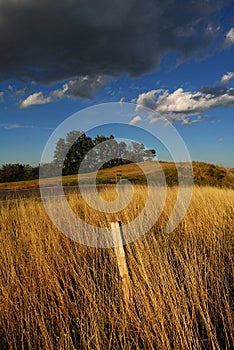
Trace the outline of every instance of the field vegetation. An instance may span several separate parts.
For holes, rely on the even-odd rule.
[[[169,188],[165,208],[157,223],[147,234],[126,246],[126,256],[131,284],[131,301],[129,305],[125,305],[114,249],[91,248],[72,241],[60,232],[49,219],[39,198],[33,198],[0,202],[0,350],[37,349],[58,349],[62,350],[83,349],[157,349],[161,350],[188,349],[233,349],[234,343],[233,325],[234,275],[233,255],[234,245],[234,190],[226,188],[204,187],[195,186],[191,204],[183,221],[172,233],[166,234],[166,225],[175,202],[177,191],[176,187]],[[117,214],[101,215],[92,211],[82,200],[79,194],[68,194],[68,201],[77,214],[95,225],[110,227],[110,221],[120,220],[124,223],[132,220],[144,206],[146,193],[145,186],[135,186],[135,196],[129,206]],[[107,200],[112,200],[116,194],[114,189],[101,189],[100,194]]]
[[[234,188],[234,169],[217,166],[217,165],[200,162],[193,162],[192,164],[194,175],[194,184],[201,186],[205,185],[212,186]],[[116,172],[121,169],[123,175],[123,179],[127,179],[136,184],[146,184],[146,179],[140,167],[133,163],[99,170],[97,177],[97,184],[114,184]],[[32,180],[11,182],[6,182],[0,183],[0,191],[29,189],[38,188],[40,182],[36,179]],[[174,186],[178,184],[177,171],[174,163],[160,161],[160,164],[164,172],[168,186]],[[77,185],[77,175],[68,175],[63,177],[63,186],[73,186]],[[93,173],[85,173],[81,175],[81,184],[90,184],[90,178],[93,177]],[[46,178],[42,180],[45,186],[49,186],[56,185],[56,178]],[[146,173],[155,176],[152,172],[152,166],[151,161],[145,161],[144,166]]]

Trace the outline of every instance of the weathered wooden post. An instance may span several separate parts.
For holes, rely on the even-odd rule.
[[[120,220],[115,222],[111,222],[111,228],[115,243],[115,252],[117,260],[118,267],[121,280],[123,294],[126,305],[129,305],[131,301],[131,286],[126,259],[125,252],[123,244],[124,244],[124,239]]]
[[[117,169],[116,172],[116,180],[115,178],[116,184],[117,184],[119,177],[121,181],[122,175],[122,170],[121,169]]]

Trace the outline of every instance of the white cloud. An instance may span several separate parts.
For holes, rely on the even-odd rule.
[[[38,105],[50,103],[52,100],[53,99],[49,96],[50,97],[44,97],[43,93],[41,92],[37,92],[30,95],[24,100],[20,103],[20,108],[27,108],[33,105]]]
[[[129,123],[129,125],[134,125],[138,122],[142,120],[143,119],[139,116],[135,116]]]
[[[227,47],[232,46],[234,43],[234,28],[231,28],[226,35],[224,43],[224,46]]]
[[[228,84],[231,79],[234,78],[234,72],[226,72],[228,73],[224,74],[221,80],[221,83],[224,84]]]
[[[140,111],[145,107],[154,111],[155,112],[150,114],[150,121],[154,122],[162,120],[162,116],[171,122],[180,120],[185,125],[195,123],[200,121],[204,118],[199,114],[209,110],[220,107],[230,107],[234,106],[234,89],[228,89],[224,87],[205,87],[196,92],[184,91],[181,87],[171,93],[167,90],[152,90],[148,92],[140,94],[137,99],[137,104],[136,111]],[[196,117],[196,119],[192,119],[188,117]]]
[[[156,106],[156,110],[159,112],[185,113],[189,115],[192,115],[209,110],[214,108],[224,106],[222,107],[234,105],[234,97],[233,90],[230,91],[230,95],[228,91],[219,95],[213,94],[212,88],[211,90],[204,93],[200,91],[194,93],[185,91],[181,88],[180,88],[170,94],[168,91],[165,91],[163,95],[159,96]]]
[[[162,89],[158,89],[156,90],[152,90],[145,93],[140,94],[137,99],[132,100],[132,102],[136,102],[137,104],[137,110],[140,110],[141,108],[141,106],[149,108],[153,110],[155,110],[156,106],[156,101],[155,96],[163,91]]]
[[[222,139],[221,137],[217,139],[217,142],[221,143],[222,141],[223,143],[223,137]]]

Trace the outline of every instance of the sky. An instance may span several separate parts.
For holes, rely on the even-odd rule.
[[[155,0],[142,1],[138,0],[84,0],[40,0],[0,0],[0,165],[10,163],[38,164],[45,145],[52,132],[68,117],[81,110],[100,104],[113,102],[124,103],[128,102],[135,103],[135,113],[129,120],[129,124],[137,126],[141,120],[140,112],[143,107],[150,108],[155,113],[149,113],[148,124],[155,128],[162,117],[172,123],[182,137],[194,161],[203,161],[234,168],[234,13],[234,1],[199,0],[195,1]],[[109,122],[117,122],[113,118],[110,113]],[[159,159],[163,160],[163,154],[158,154]],[[115,134],[115,128],[107,130]]]

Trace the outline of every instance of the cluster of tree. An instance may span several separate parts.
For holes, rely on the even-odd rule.
[[[39,167],[33,167],[27,164],[27,165],[16,163],[18,164],[5,164],[1,167],[0,172],[0,182],[10,182],[28,180],[37,179],[39,175]]]
[[[108,137],[102,135],[97,135],[94,139],[79,131],[72,131],[67,134],[66,139],[62,138],[58,140],[54,154],[54,164],[56,164],[57,168],[62,168],[63,175],[77,174],[83,160],[82,169],[83,172],[89,172],[100,167],[98,165],[102,163],[104,159],[110,159],[103,164],[100,168],[107,168],[132,162],[141,162],[147,159],[152,159],[156,156],[156,151],[152,149],[150,150],[145,149],[144,145],[136,142],[132,142],[127,145],[124,141],[117,142],[112,134]]]
[[[77,174],[82,162],[82,172],[89,172],[100,168],[100,163],[102,168],[106,168],[133,162],[140,162],[149,159],[153,159],[156,154],[156,150],[147,150],[144,145],[136,142],[131,142],[129,145],[124,142],[117,142],[112,134],[108,137],[102,135],[98,135],[93,139],[82,132],[78,131],[71,131],[66,136],[66,138],[60,138],[57,143],[54,153],[54,157],[53,162],[41,165],[41,170],[40,174],[44,177],[48,177],[55,176],[62,172],[63,175]],[[39,167],[33,167],[29,165],[17,164],[4,164],[0,170],[0,182],[6,182],[27,180],[36,179],[39,177]],[[108,159],[103,165],[103,159]]]

